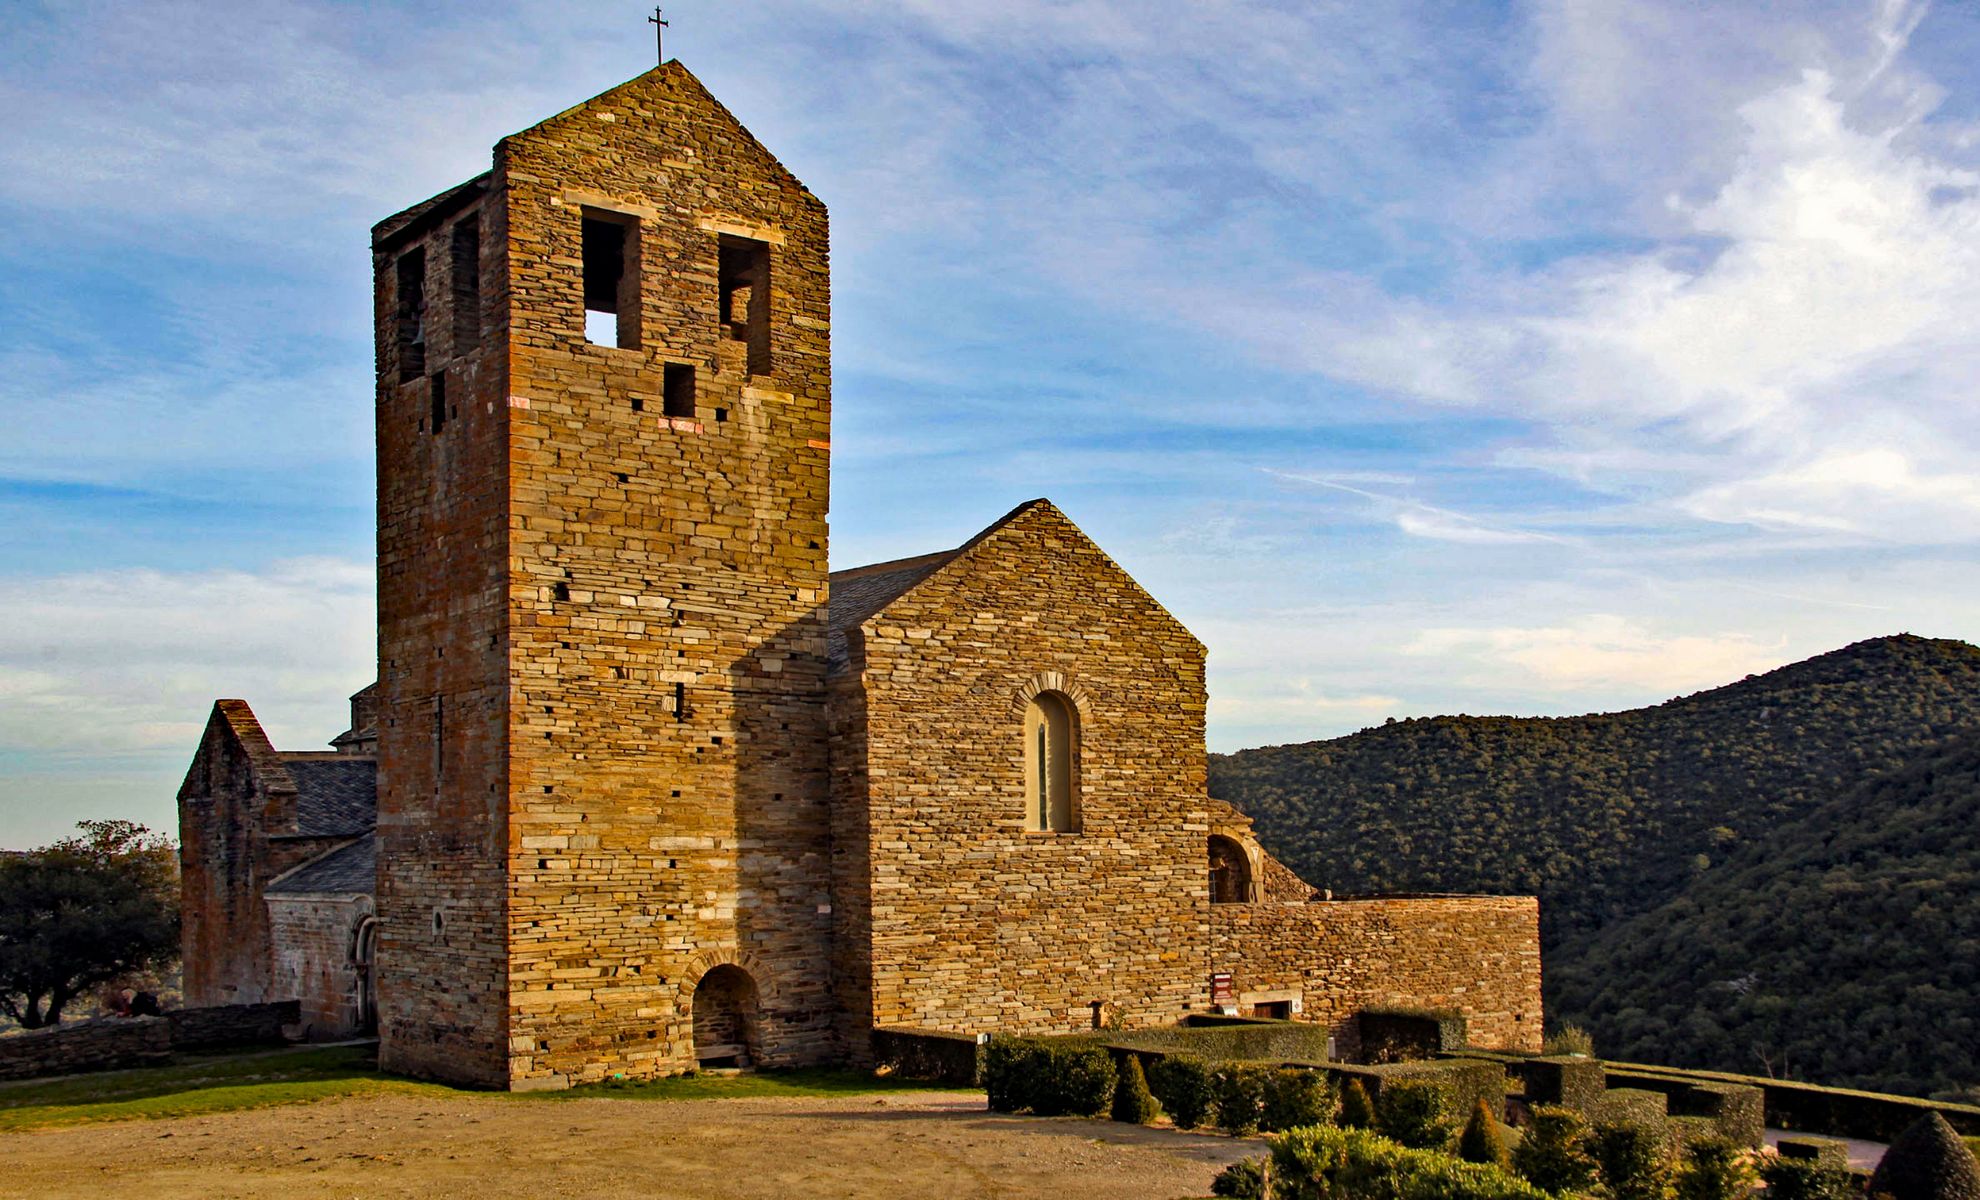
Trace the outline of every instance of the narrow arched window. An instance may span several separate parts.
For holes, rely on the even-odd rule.
[[[1055,692],[1042,692],[1027,704],[1023,726],[1026,793],[1025,828],[1039,832],[1073,832],[1076,818],[1075,771],[1078,732],[1076,711],[1065,695]]]

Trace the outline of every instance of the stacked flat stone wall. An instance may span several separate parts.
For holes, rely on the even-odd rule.
[[[354,956],[359,925],[372,915],[373,905],[369,896],[268,896],[274,950],[272,972],[277,993],[298,997],[301,1036],[309,1041],[350,1037],[360,1032],[363,1024],[359,996],[362,981]]]
[[[163,1018],[152,1017],[127,1019],[110,1017],[52,1028],[30,1031],[0,1038],[0,1079],[16,1079],[156,1065],[169,1061],[172,1048],[172,1026]]]
[[[756,992],[741,1017],[753,1062],[788,1065],[832,1056],[824,673],[829,435],[829,300],[826,212],[684,69],[672,63],[500,143],[480,207],[484,322],[478,351],[454,348],[447,244],[459,216],[410,215],[426,246],[424,374],[401,383],[396,260],[416,238],[389,222],[378,261],[380,469],[382,1059],[389,1068],[518,1088],[692,1068],[695,995],[704,974],[726,964],[747,973]],[[588,216],[628,229],[621,326],[639,335],[612,347],[587,341],[582,230]],[[757,245],[769,274],[730,307],[764,318],[739,341],[721,287],[724,246]],[[432,432],[433,373],[446,375],[445,431]],[[668,388],[669,367],[694,383]]]
[[[179,1009],[163,1014],[169,1029],[169,1045],[176,1050],[197,1050],[283,1043],[287,1041],[285,1030],[296,1026],[301,1020],[300,1004],[295,1000]]]
[[[1092,1030],[1096,1014],[1130,1028],[1172,1024],[1207,1003],[1209,954],[1202,646],[1054,507],[1039,501],[1018,512],[852,633],[850,671],[858,683],[833,692],[842,727],[865,730],[864,762],[837,775],[838,804],[859,813],[868,845],[859,861],[841,859],[839,903],[853,908],[841,928],[865,932],[866,942],[841,951],[867,959],[869,1024],[1028,1034]],[[1026,831],[1023,719],[1026,702],[1041,690],[1066,694],[1077,710],[1076,822],[1071,832]]]
[[[1417,897],[1280,903],[1210,905],[1213,969],[1233,975],[1233,990],[1241,1005],[1248,995],[1293,996],[1301,1000],[1301,1019],[1322,1023],[1335,1032],[1338,1055],[1359,1058],[1356,1013],[1367,1007],[1407,1006],[1449,1009],[1464,1017],[1472,1044],[1497,1049],[1538,1051],[1542,1038],[1538,904],[1531,897]]]

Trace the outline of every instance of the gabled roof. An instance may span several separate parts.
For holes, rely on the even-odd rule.
[[[455,212],[478,199],[485,190],[492,176],[492,172],[484,172],[474,178],[446,190],[385,219],[373,227],[372,242],[374,250],[383,250],[400,241],[408,240],[443,222]]]
[[[956,556],[961,550],[952,550],[892,561],[832,573],[829,580],[828,670],[842,670],[848,662],[846,631],[861,624]]]
[[[296,836],[311,837],[347,836],[370,832],[377,825],[377,763],[372,759],[332,753],[284,752],[281,756],[296,789]]]
[[[828,627],[828,673],[838,673],[850,664],[847,633],[881,612],[951,564],[969,556],[971,552],[1009,526],[1034,513],[1045,514],[1063,523],[1074,535],[1085,536],[1045,497],[1022,503],[955,549],[831,573]],[[1157,600],[1141,591],[1151,605],[1168,615]],[[1094,550],[1106,559],[1105,552],[1094,546]]]
[[[376,844],[374,835],[367,834],[299,866],[270,882],[264,890],[264,895],[373,894],[376,888]]]
[[[210,746],[232,752],[246,759],[264,791],[270,793],[294,792],[295,787],[280,753],[275,750],[248,704],[244,700],[223,698],[216,700],[198,750],[179,791],[180,799],[196,797],[211,783],[205,774]]]

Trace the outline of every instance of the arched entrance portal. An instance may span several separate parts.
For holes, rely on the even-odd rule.
[[[377,1029],[377,1020],[374,967],[378,922],[372,918],[367,918],[358,925],[354,938],[352,958],[356,980],[356,1029],[362,1035],[374,1034]]]
[[[723,964],[711,968],[696,985],[691,1002],[695,1052],[698,1063],[705,1068],[748,1068],[757,1061],[758,988],[749,974],[737,965]]]

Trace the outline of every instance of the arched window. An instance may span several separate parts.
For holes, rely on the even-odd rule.
[[[1026,706],[1023,727],[1026,794],[1025,828],[1038,832],[1073,832],[1076,820],[1075,769],[1078,731],[1076,710],[1064,693],[1046,691],[1036,695]]]
[[[1230,837],[1211,835],[1208,840],[1210,899],[1212,904],[1245,903],[1252,899],[1250,866],[1248,856],[1240,843]]]

